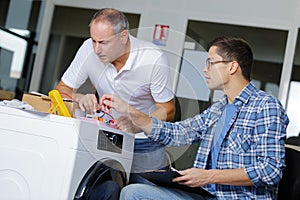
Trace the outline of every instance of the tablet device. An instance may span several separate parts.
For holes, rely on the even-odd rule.
[[[161,186],[179,189],[184,191],[192,193],[196,193],[203,196],[210,197],[214,197],[213,195],[201,187],[191,187],[184,185],[182,185],[172,181],[172,179],[181,175],[179,172],[175,171],[156,170],[154,171],[149,171],[141,173],[139,173],[139,175],[153,183],[159,186]]]

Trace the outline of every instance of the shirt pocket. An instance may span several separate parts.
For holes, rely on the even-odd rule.
[[[239,154],[244,154],[248,152],[252,149],[255,149],[255,145],[256,141],[255,137],[253,135],[253,129],[248,127],[234,127],[232,131],[230,133],[228,139],[228,147],[229,151]]]

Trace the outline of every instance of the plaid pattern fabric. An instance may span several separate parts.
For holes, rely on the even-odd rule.
[[[286,134],[286,129],[289,122],[288,118],[281,104],[278,99],[260,90],[257,90],[252,83],[249,83],[235,99],[233,103],[236,107],[237,116],[231,120],[229,129],[221,146],[216,169],[230,169],[243,168],[255,186],[238,186],[216,185],[216,193],[217,199],[276,199],[279,182],[282,176],[282,172],[285,166],[284,160],[285,154],[284,145],[284,141]],[[187,145],[196,143],[200,143],[194,163],[195,168],[211,169],[211,164],[209,158],[213,137],[212,131],[221,115],[224,108],[227,103],[226,95],[221,99],[212,105],[202,113],[180,122],[172,123],[165,122],[152,118],[153,123],[152,130],[148,137],[163,144],[171,146]],[[203,187],[212,193],[213,191],[210,184]]]

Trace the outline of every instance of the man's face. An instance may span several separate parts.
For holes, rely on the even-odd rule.
[[[93,43],[93,45],[94,51],[102,62],[107,63],[111,63],[121,56],[123,54],[125,46],[124,42],[121,39],[120,34],[115,34],[110,24],[106,23],[98,22],[93,22],[91,25],[90,29],[90,33]]]
[[[222,90],[229,80],[230,69],[229,64],[233,62],[232,61],[228,61],[223,59],[221,56],[216,53],[217,48],[216,46],[212,46],[209,50],[206,65],[203,70],[205,74],[206,81],[208,85],[209,89]]]

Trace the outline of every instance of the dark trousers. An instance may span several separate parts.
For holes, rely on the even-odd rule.
[[[89,200],[119,200],[120,191],[121,189],[119,185],[119,184],[114,181],[109,180],[97,185],[97,186],[94,187],[89,196]]]

